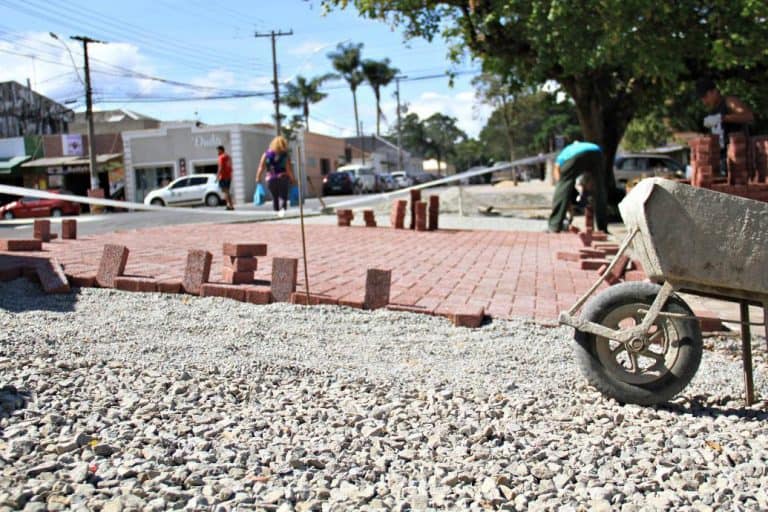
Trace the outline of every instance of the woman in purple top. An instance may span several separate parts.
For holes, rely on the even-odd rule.
[[[291,184],[296,182],[295,178],[292,171],[291,161],[288,155],[288,144],[285,138],[281,136],[277,136],[271,142],[267,151],[262,155],[256,177],[257,184],[261,181],[261,177],[266,169],[268,171],[267,178],[267,185],[273,200],[273,209],[282,216],[287,208],[289,195]],[[280,208],[280,201],[282,198],[282,208]]]

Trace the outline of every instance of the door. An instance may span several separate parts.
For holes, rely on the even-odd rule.
[[[188,196],[190,201],[196,203],[203,203],[207,189],[208,180],[208,176],[193,176],[189,178],[191,180],[188,187],[189,191],[189,195]]]
[[[188,177],[178,179],[178,180],[173,183],[168,192],[168,204],[178,204],[191,201],[190,188],[190,178]]]

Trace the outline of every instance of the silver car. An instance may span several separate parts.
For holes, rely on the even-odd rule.
[[[164,187],[152,191],[144,198],[144,204],[160,206],[182,206],[203,205],[214,207],[223,204],[223,195],[221,191],[215,174],[194,174],[175,179]]]

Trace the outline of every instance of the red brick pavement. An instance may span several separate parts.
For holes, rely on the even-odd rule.
[[[451,231],[416,232],[396,229],[309,225],[307,229],[308,268],[311,293],[353,304],[359,302],[364,294],[367,268],[392,269],[390,303],[403,309],[432,314],[447,314],[482,307],[487,315],[497,318],[527,317],[550,323],[560,310],[568,308],[598,277],[594,271],[581,270],[571,262],[557,260],[557,251],[577,252],[583,243],[574,235],[503,231]],[[68,276],[88,277],[96,273],[105,243],[125,245],[130,252],[124,276],[181,281],[189,249],[209,250],[213,255],[211,282],[222,283],[221,272],[224,262],[222,250],[224,242],[268,244],[268,255],[260,258],[255,276],[256,284],[269,284],[273,257],[301,258],[300,232],[296,225],[258,224],[190,225],[136,230],[69,240],[56,240],[44,244],[44,251],[29,254],[55,256],[62,263]],[[303,264],[300,260],[297,291],[304,291]]]

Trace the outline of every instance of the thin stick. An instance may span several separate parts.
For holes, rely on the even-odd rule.
[[[304,198],[303,193],[302,180],[304,173],[304,169],[301,163],[301,149],[299,146],[297,150],[299,158],[297,159],[299,164],[299,177],[298,181],[299,195],[299,200],[300,220],[301,232],[302,248],[306,295],[306,301],[307,305],[310,305],[310,291],[308,275],[307,253],[306,246],[305,228],[304,221],[303,200]]]

